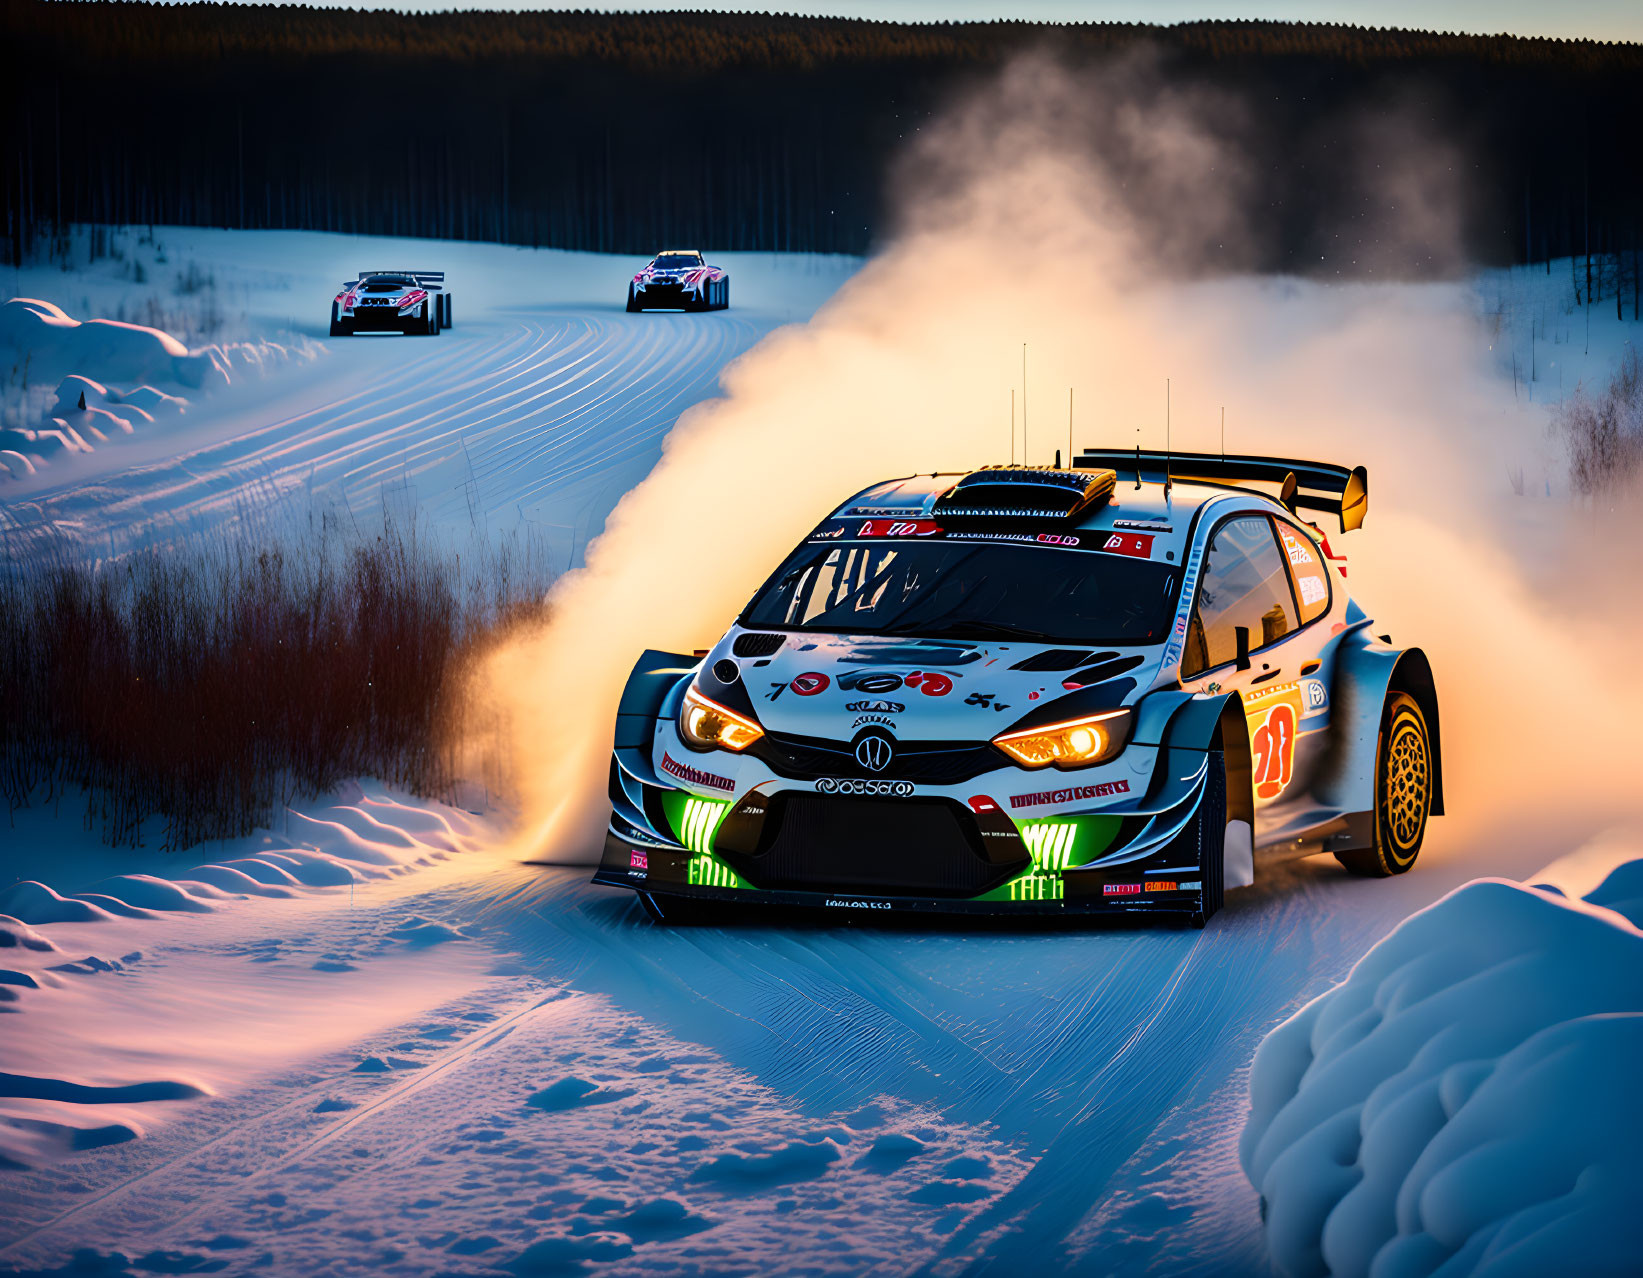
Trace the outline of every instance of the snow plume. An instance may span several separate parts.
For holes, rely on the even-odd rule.
[[[1236,274],[1264,233],[1260,177],[1241,162],[1235,115],[1212,97],[1163,91],[1142,63],[1107,69],[1098,79],[1025,58],[924,130],[899,171],[900,230],[810,323],[776,332],[724,372],[722,396],[681,417],[654,472],[622,500],[579,571],[559,583],[550,623],[500,650],[475,682],[502,719],[514,790],[524,803],[520,850],[533,857],[588,861],[599,850],[614,707],[631,663],[645,647],[685,652],[710,645],[788,549],[841,499],[883,477],[1025,459],[1047,464],[1072,439],[1077,446],[1164,446],[1167,378],[1175,449],[1217,451],[1224,405],[1227,448],[1368,464],[1374,495],[1366,531],[1335,542],[1350,555],[1352,588],[1397,640],[1426,646],[1440,681],[1450,817],[1431,842],[1442,856],[1463,827],[1564,801],[1575,807],[1609,800],[1623,788],[1626,752],[1608,751],[1637,707],[1635,692],[1553,693],[1601,687],[1620,640],[1593,619],[1610,601],[1591,553],[1560,562],[1571,512],[1563,502],[1513,495],[1508,469],[1523,469],[1535,494],[1553,474],[1542,409],[1515,401],[1462,285],[1337,284]],[[1408,232],[1414,246],[1442,244],[1428,205]],[[1524,568],[1525,546],[1560,566],[1550,586]],[[1390,221],[1374,238],[1398,242]]]

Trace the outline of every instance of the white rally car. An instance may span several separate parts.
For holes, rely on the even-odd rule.
[[[631,313],[657,309],[681,309],[687,311],[721,310],[729,307],[729,274],[723,268],[707,264],[698,250],[669,250],[658,254],[630,280],[626,310]]]
[[[636,890],[653,917],[673,922],[706,903],[991,913],[1126,913],[1204,922],[1269,860],[1329,852],[1354,874],[1397,875],[1415,863],[1429,816],[1443,811],[1438,705],[1431,668],[1419,647],[1396,648],[1349,595],[1342,558],[1304,510],[1337,515],[1340,535],[1360,526],[1368,505],[1364,470],[1287,459],[1090,451],[1071,468],[992,467],[963,475],[921,475],[879,484],[846,501],[788,556],[717,644],[701,657],[646,651],[633,671],[618,709],[610,787],[613,812],[597,882]]]
[[[435,335],[452,326],[452,295],[444,289],[444,272],[398,270],[394,271],[363,271],[354,279],[346,282],[333,300],[329,333],[334,337],[364,332],[394,332],[410,335]]]

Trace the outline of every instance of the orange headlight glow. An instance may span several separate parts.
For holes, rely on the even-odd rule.
[[[687,742],[701,749],[723,749],[735,752],[744,750],[763,735],[763,730],[757,723],[734,712],[705,697],[692,685],[685,694],[679,717],[679,727],[681,734]]]
[[[1023,767],[1038,768],[1051,765],[1063,769],[1075,769],[1106,762],[1119,753],[1127,740],[1132,713],[1129,709],[1120,709],[1027,730],[1006,733],[993,738],[993,743]]]

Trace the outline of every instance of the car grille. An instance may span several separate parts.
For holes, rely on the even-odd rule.
[[[981,852],[979,832],[969,814],[954,801],[851,798],[793,793],[776,796],[766,823],[763,853],[751,856],[720,855],[753,885],[771,890],[831,891],[968,897],[980,894],[1012,877],[1029,863],[1026,856],[1007,863],[990,863]]]
[[[762,759],[776,772],[791,779],[814,780],[826,777],[857,777],[909,781],[943,785],[956,784],[1004,765],[1007,760],[988,743],[897,741],[891,765],[880,774],[864,769],[856,760],[851,746],[846,743],[767,732],[748,752]]]

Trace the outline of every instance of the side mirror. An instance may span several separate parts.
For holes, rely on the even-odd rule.
[[[1240,671],[1250,670],[1252,664],[1250,657],[1250,632],[1248,626],[1238,626],[1234,628],[1236,643],[1236,668]]]

